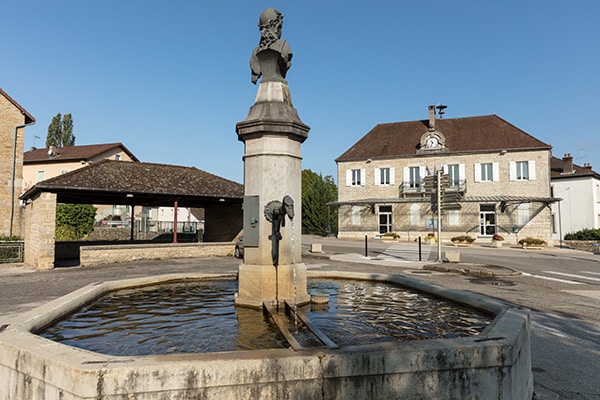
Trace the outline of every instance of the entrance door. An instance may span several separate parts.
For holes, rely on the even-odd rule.
[[[380,234],[392,231],[392,206],[379,206],[379,232]]]
[[[493,236],[496,232],[496,218],[495,205],[480,205],[480,235],[485,236]]]

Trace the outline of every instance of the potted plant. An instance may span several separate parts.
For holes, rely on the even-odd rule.
[[[546,242],[541,239],[531,237],[528,237],[518,240],[518,244],[522,246],[522,248],[527,249],[542,249],[546,244]]]
[[[430,244],[437,243],[437,239],[434,234],[430,232],[423,239],[424,242]]]
[[[400,237],[400,236],[398,233],[394,232],[386,232],[381,235],[381,239],[383,240],[390,241],[398,241]]]
[[[500,235],[496,233],[492,237],[492,247],[502,247],[502,243],[504,240],[504,238]]]
[[[456,246],[472,246],[472,244],[475,240],[475,238],[473,238],[468,235],[459,235],[461,236],[456,236],[452,238],[451,237],[451,242]]]

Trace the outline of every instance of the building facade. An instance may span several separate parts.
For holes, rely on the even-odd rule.
[[[429,106],[429,120],[379,124],[337,159],[338,175],[339,238],[352,238],[373,237],[392,231],[400,234],[405,241],[437,231],[437,216],[432,210],[432,192],[426,184],[427,177],[442,173],[446,182],[444,188],[446,202],[441,217],[443,241],[458,235],[468,234],[481,240],[490,240],[495,233],[509,240],[531,236],[545,240],[551,239],[551,216],[549,204],[553,202],[550,192],[550,167],[551,147],[495,115],[447,119],[436,118],[435,107]]]
[[[4,91],[0,88],[0,140],[2,144],[0,148],[0,236],[22,236],[21,227],[22,219],[18,196],[23,192],[23,162],[24,132],[25,126],[35,124],[35,118],[30,114]]]
[[[562,200],[552,204],[553,240],[563,240],[566,233],[573,233],[585,229],[600,229],[600,174],[592,170],[592,166],[588,164],[581,166],[574,164],[572,155],[568,153],[561,159],[552,156],[551,165],[552,171],[551,178],[552,194]]]

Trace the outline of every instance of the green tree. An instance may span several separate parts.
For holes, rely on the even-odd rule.
[[[53,117],[51,122],[48,127],[48,131],[46,141],[46,147],[54,146],[59,147],[71,146],[75,145],[75,136],[73,133],[73,129],[74,125],[72,117],[70,113],[63,116],[59,113]]]
[[[57,204],[56,215],[56,240],[79,240],[84,238],[88,234],[92,232],[96,213],[96,208],[90,204]]]
[[[309,169],[302,170],[302,225],[312,234],[324,235],[328,233],[337,233],[337,208],[327,206],[327,203],[337,201],[337,187],[332,176],[323,176],[314,172]]]

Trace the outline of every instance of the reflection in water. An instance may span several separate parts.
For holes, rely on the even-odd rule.
[[[125,290],[110,293],[44,330],[40,336],[76,347],[111,355],[141,355],[212,352],[290,347],[272,322],[262,311],[234,306],[233,300],[238,281],[230,280],[170,284]],[[315,324],[339,346],[380,342],[394,340],[409,340],[477,335],[492,319],[488,316],[446,301],[413,292],[396,285],[367,281],[329,281],[315,280],[309,282],[308,291],[330,294],[329,306],[313,305],[308,314]],[[289,328],[303,346],[314,346],[319,344],[303,326],[295,326],[293,316],[288,316]]]

